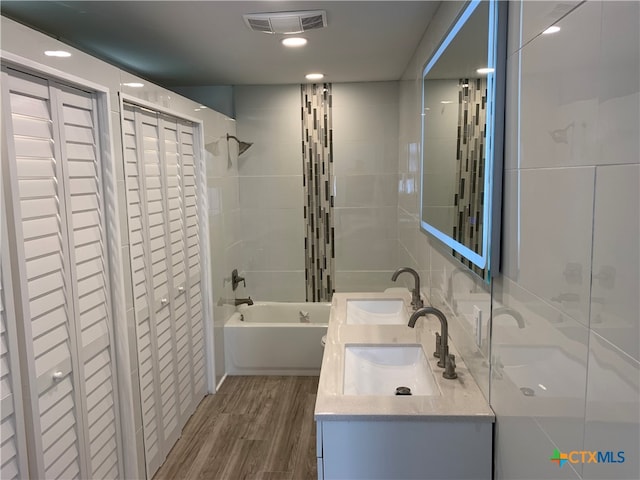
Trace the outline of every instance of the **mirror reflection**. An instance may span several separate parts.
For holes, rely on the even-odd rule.
[[[495,124],[496,98],[496,30],[498,1],[476,1],[469,4],[424,69],[423,76],[422,186],[421,219],[422,229],[450,247],[454,256],[488,280],[490,263],[491,244],[492,227],[496,233],[498,224],[492,213],[499,205],[493,205],[493,177],[502,173],[496,170],[496,145],[501,144]]]

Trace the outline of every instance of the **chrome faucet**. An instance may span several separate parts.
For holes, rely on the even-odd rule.
[[[525,324],[524,320],[521,314],[517,311],[509,307],[500,307],[493,310],[492,313],[493,318],[496,318],[497,316],[505,314],[511,316],[516,322],[519,328],[524,328]]]
[[[396,270],[393,274],[391,280],[395,282],[401,273],[410,273],[414,278],[414,288],[412,291],[412,297],[411,304],[415,311],[423,307],[423,303],[421,298],[420,289],[420,278],[417,272],[413,269],[409,267],[403,267]]]
[[[441,325],[441,332],[439,336],[436,332],[436,349],[434,355],[435,357],[439,357],[438,366],[443,368],[447,367],[447,363],[451,360],[449,355],[448,338],[448,323],[446,317],[440,310],[433,307],[423,307],[414,312],[409,319],[408,326],[414,328],[418,318],[431,314],[436,316],[439,320]]]

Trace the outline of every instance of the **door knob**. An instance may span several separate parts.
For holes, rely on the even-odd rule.
[[[58,382],[62,380],[64,377],[64,375],[62,371],[57,371],[53,373],[52,377],[54,382]]]
[[[167,298],[163,298],[162,297],[161,302],[163,305],[166,304],[167,304],[168,300]]]
[[[178,291],[179,293],[183,293],[185,290],[186,289],[182,286],[180,286],[179,288],[178,286]]]

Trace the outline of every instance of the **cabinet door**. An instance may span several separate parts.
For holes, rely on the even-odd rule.
[[[17,319],[29,382],[25,398],[28,443],[33,454],[30,460],[31,475],[40,478],[120,478],[122,473],[115,368],[112,352],[113,336],[107,265],[102,181],[95,98],[92,94],[8,69],[3,70],[3,97],[7,122],[8,166],[13,204],[8,219],[14,242],[12,254],[16,259],[15,282]]]

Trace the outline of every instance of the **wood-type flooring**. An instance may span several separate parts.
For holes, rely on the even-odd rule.
[[[155,476],[154,480],[194,479],[208,480],[309,480],[317,478],[316,431],[313,417],[319,377],[264,376],[233,376],[226,379],[217,393],[204,398],[185,427],[182,435]]]

